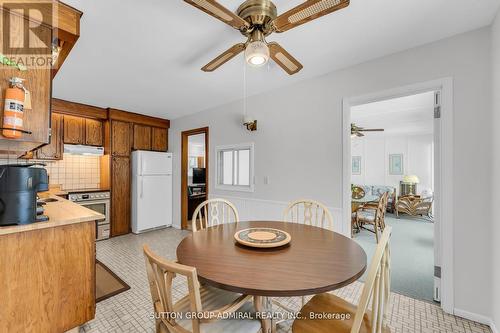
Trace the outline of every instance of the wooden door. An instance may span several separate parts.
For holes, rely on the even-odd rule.
[[[134,138],[133,149],[136,150],[151,150],[151,127],[149,126],[135,124],[134,127]]]
[[[131,213],[130,198],[130,159],[127,157],[121,157],[113,156],[112,158],[111,175],[112,180],[111,211],[111,231],[112,237],[129,233],[130,227],[130,217]]]
[[[123,156],[127,157],[130,156],[131,140],[131,134],[130,123],[119,121],[113,120],[111,124],[111,152],[113,156]]]
[[[166,152],[168,149],[168,130],[164,128],[160,128],[154,127],[152,129],[152,150],[155,151],[159,151]]]
[[[61,160],[63,157],[63,137],[62,139],[63,131],[63,116],[56,113],[52,113],[51,118],[51,136],[49,145],[44,146],[36,151],[36,158],[44,160]]]
[[[85,119],[81,117],[78,117],[66,115],[63,117],[64,127],[64,131],[63,142],[66,144],[84,144],[85,128]]]
[[[85,119],[85,143],[86,145],[97,146],[102,146],[103,144],[103,125],[101,121],[92,119]]]

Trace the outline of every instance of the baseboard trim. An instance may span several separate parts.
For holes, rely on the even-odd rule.
[[[493,333],[500,333],[497,329],[495,324],[492,319],[492,318],[482,315],[463,310],[455,308],[454,311],[454,315],[459,317],[473,321],[474,321],[481,324],[488,325],[491,329]]]

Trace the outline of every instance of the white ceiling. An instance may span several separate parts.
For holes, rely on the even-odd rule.
[[[239,56],[213,73],[203,73],[200,68],[233,44],[244,41],[243,36],[235,30],[180,0],[64,0],[69,4],[83,11],[80,39],[58,74],[54,82],[54,97],[105,107],[110,106],[130,111],[174,119],[181,116],[241,99],[243,95],[243,57]],[[412,1],[390,0],[352,0],[348,8],[283,33],[271,35],[267,41],[277,41],[303,63],[305,69],[291,78],[272,62],[268,68],[247,68],[248,95],[255,94],[372,59],[434,41],[490,24],[500,4],[500,0],[430,0]],[[279,14],[303,1],[297,0],[275,0]],[[240,1],[220,0],[222,4],[233,10],[239,6]]]
[[[433,133],[434,111],[434,92],[419,94],[355,106],[351,108],[351,120],[358,126],[366,128],[382,128],[385,132],[365,132],[365,137],[390,136],[429,134]]]

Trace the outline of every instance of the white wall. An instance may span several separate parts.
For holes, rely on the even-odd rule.
[[[376,135],[370,136],[369,134],[362,138],[353,138],[351,146],[351,152],[352,156],[361,156],[361,175],[352,175],[351,179],[353,184],[369,185],[385,185],[395,187],[399,194],[399,184],[403,177],[402,175],[389,175],[389,154],[403,154],[404,175],[418,175],[420,182],[417,187],[418,194],[425,190],[433,191],[433,134],[417,135],[393,136]]]
[[[500,219],[498,209],[500,182],[500,134],[499,130],[500,126],[500,12],[499,12],[492,28],[492,44],[493,84],[492,88],[493,104],[493,131],[494,135],[493,140],[494,144],[493,149],[494,166],[493,167],[492,208],[492,238],[493,256],[492,260],[493,274],[493,302],[493,319],[498,331],[500,331],[500,286],[498,282],[500,281]]]
[[[454,80],[454,143],[455,147],[454,202],[455,212],[454,247],[455,308],[486,316],[491,316],[491,248],[488,235],[490,224],[490,201],[485,199],[484,193],[489,193],[490,184],[491,132],[487,126],[491,121],[491,93],[490,28],[485,28],[385,57],[249,98],[248,110],[259,122],[259,130],[251,134],[241,126],[242,103],[238,102],[225,105],[196,114],[173,120],[169,138],[170,146],[174,156],[175,174],[180,175],[181,131],[206,126],[210,126],[210,182],[214,182],[214,147],[218,145],[255,142],[255,162],[256,188],[254,193],[232,193],[210,190],[214,196],[234,196],[253,199],[246,201],[251,212],[259,210],[257,203],[285,202],[300,197],[312,197],[339,211],[342,206],[342,99],[451,76]],[[174,177],[174,225],[180,225],[180,177]],[[271,180],[267,186],[263,181],[265,175]]]

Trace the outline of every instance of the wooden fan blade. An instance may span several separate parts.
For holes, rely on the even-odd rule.
[[[203,71],[207,72],[211,72],[230,60],[240,53],[245,50],[245,44],[243,43],[238,43],[233,46],[224,52],[213,60],[203,67],[202,68]]]
[[[375,132],[386,131],[383,129],[359,129],[359,131],[368,132]]]
[[[274,19],[273,24],[276,32],[283,32],[333,12],[349,6],[351,0],[308,0],[303,3],[280,15]]]
[[[272,42],[268,44],[270,53],[270,57],[281,67],[290,75],[298,73],[304,66],[299,62],[289,53],[284,49],[276,42]]]
[[[214,0],[183,0],[186,2],[212,16],[233,27],[239,30],[244,30],[250,27],[249,23],[244,20],[231,11]]]

